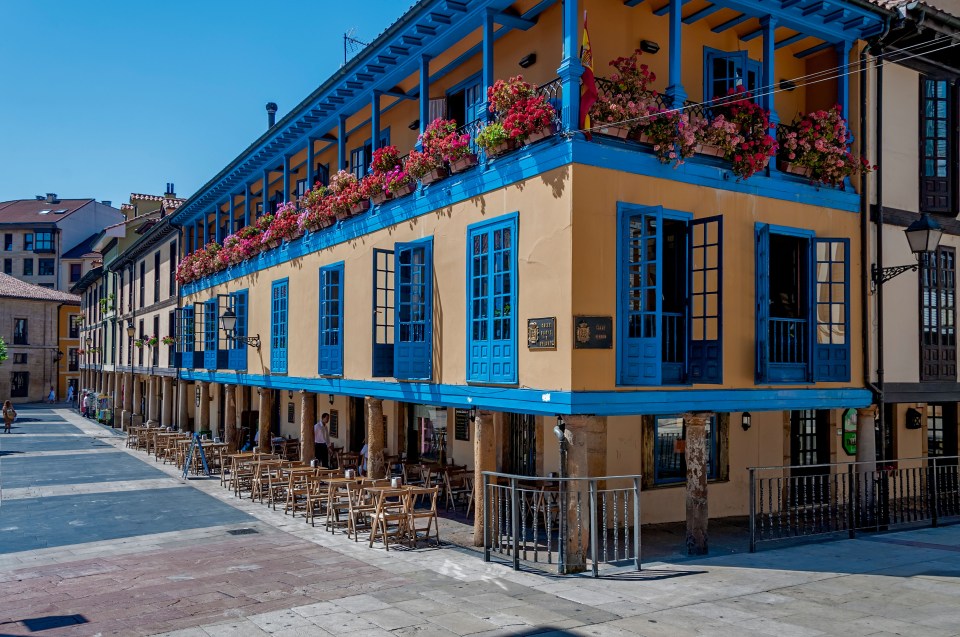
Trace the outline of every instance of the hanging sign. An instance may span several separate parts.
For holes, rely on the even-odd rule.
[[[574,348],[579,349],[612,349],[612,317],[604,316],[574,316]]]
[[[852,408],[846,410],[843,415],[842,422],[842,439],[841,444],[846,454],[850,456],[855,456],[857,452],[857,410]]]

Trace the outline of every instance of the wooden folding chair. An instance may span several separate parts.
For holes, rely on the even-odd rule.
[[[408,541],[412,549],[416,547],[420,538],[428,542],[431,536],[430,531],[433,527],[435,540],[438,547],[440,543],[437,514],[437,501],[440,487],[431,487],[429,488],[410,488],[406,494],[407,504],[406,508],[408,519],[407,523]],[[416,509],[415,504],[420,497],[425,497],[429,504],[427,509]]]
[[[370,548],[376,540],[383,541],[385,549],[389,551],[390,542],[392,538],[397,543],[403,542],[407,538],[408,520],[408,507],[410,503],[407,497],[408,487],[403,489],[385,489],[380,491],[373,517],[369,543]]]

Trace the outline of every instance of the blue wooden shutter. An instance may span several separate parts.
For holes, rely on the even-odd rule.
[[[770,230],[768,224],[758,224],[755,230],[756,252],[756,276],[756,378],[757,382],[769,382],[769,351],[770,285]]]
[[[271,373],[286,373],[287,369],[288,327],[288,279],[278,280],[272,283],[271,310],[271,351],[270,355],[271,367]]]
[[[318,373],[322,375],[343,375],[343,281],[344,265],[341,263],[320,269],[319,296],[319,330]]]
[[[810,292],[813,315],[812,325],[813,361],[813,381],[849,381],[851,377],[850,354],[849,311],[849,239],[818,239],[812,241],[813,254],[810,261],[814,267],[810,277],[812,288]]]
[[[432,274],[432,238],[410,243],[398,243],[395,247],[396,296],[395,315],[394,374],[396,378],[405,379],[430,380],[432,376],[432,301],[433,297]]]
[[[374,249],[373,323],[372,364],[372,377],[389,377],[394,375],[395,289],[395,259],[393,251]]]
[[[516,257],[517,223],[515,215],[510,220],[493,224],[485,223],[470,230],[468,234],[468,380],[477,382],[516,383],[518,378],[516,328]]]
[[[247,317],[248,291],[241,291],[232,294],[233,309],[237,317],[233,340],[231,339],[228,357],[228,368],[234,370],[245,370],[247,366],[247,352],[248,346],[245,340],[247,333]]]
[[[689,259],[690,285],[689,306],[689,379],[694,383],[722,384],[722,216],[708,218],[692,221],[689,227],[690,254]]]
[[[662,380],[661,338],[662,320],[662,233],[663,223],[662,210],[658,208],[642,208],[621,215],[618,290],[620,301],[619,332],[620,383],[631,385],[660,385]]]

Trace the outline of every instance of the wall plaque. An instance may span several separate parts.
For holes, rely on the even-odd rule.
[[[556,350],[556,317],[548,317],[544,318],[534,318],[528,319],[527,332],[527,345],[530,350]]]
[[[612,317],[596,316],[574,316],[574,349],[612,349]]]
[[[455,440],[462,441],[470,441],[470,416],[468,410],[459,409],[455,409]]]

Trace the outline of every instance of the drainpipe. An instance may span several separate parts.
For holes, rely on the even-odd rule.
[[[877,217],[876,244],[876,262],[879,272],[884,267],[883,252],[884,207],[883,198],[883,160],[882,156],[883,142],[883,63],[876,65],[876,107],[875,129],[877,164],[875,183]],[[886,430],[884,388],[884,299],[883,284],[876,288],[878,345],[877,356],[877,378],[878,412],[877,419],[881,436],[880,461],[886,462]],[[882,55],[882,46],[877,42],[877,53]]]

